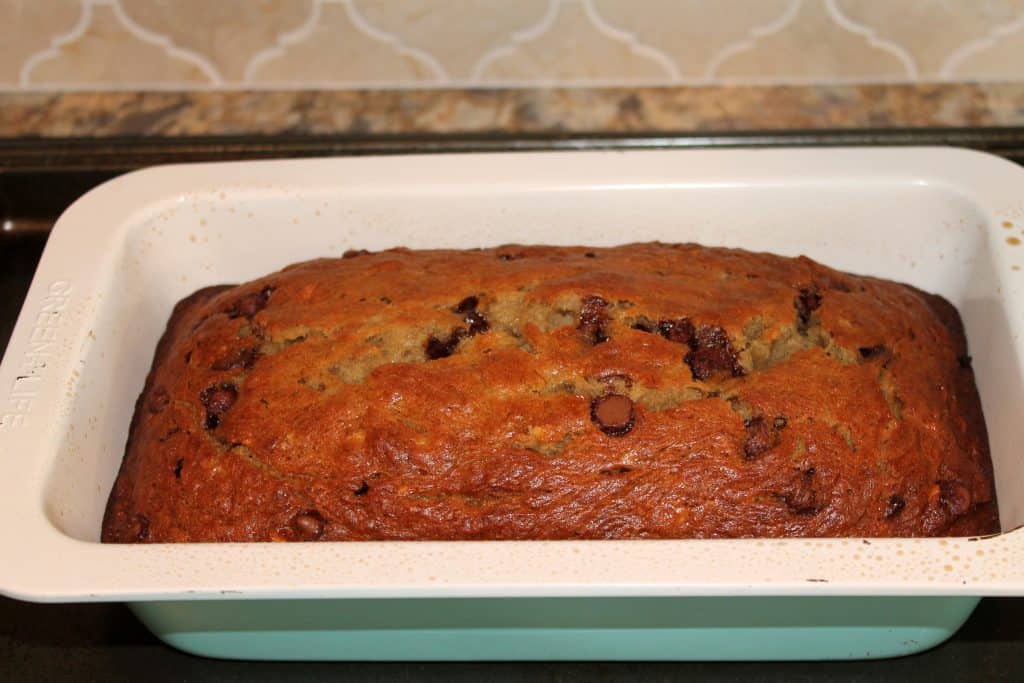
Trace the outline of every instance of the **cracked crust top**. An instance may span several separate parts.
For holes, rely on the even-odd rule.
[[[108,503],[101,535],[104,542],[414,539],[493,539],[975,535],[999,530],[986,434],[959,317],[947,301],[901,284],[841,273],[811,261],[726,249],[647,243],[606,249],[520,246],[470,251],[391,251],[304,262],[245,285],[204,289],[177,305],[136,408],[123,463]]]

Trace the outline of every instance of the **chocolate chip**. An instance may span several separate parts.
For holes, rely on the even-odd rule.
[[[428,359],[434,360],[450,356],[454,349],[454,346],[450,344],[448,339],[441,339],[432,335],[428,339],[425,345],[425,351]]]
[[[675,320],[660,320],[658,323],[658,332],[666,339],[672,342],[688,345],[692,345],[695,338],[695,328],[691,321],[687,318],[682,318]]]
[[[504,261],[511,261],[520,259],[525,257],[525,253],[521,252],[517,252],[513,253],[506,252],[498,254],[498,259]]]
[[[240,317],[244,317],[250,319],[263,309],[267,304],[271,294],[274,290],[274,287],[266,286],[258,292],[248,294],[235,301],[227,311],[228,316],[232,319]]]
[[[206,425],[207,429],[213,429],[220,425],[220,416],[228,410],[237,399],[238,394],[237,389],[232,383],[222,383],[209,386],[200,393],[200,402],[207,408]]]
[[[866,360],[885,355],[888,355],[889,350],[887,346],[880,344],[875,346],[865,347],[859,347],[858,351],[861,358]]]
[[[489,330],[489,324],[484,315],[475,310],[467,312],[464,318],[464,322],[468,325],[468,332],[469,336],[474,336]]]
[[[619,394],[607,394],[593,399],[591,406],[591,419],[602,432],[610,436],[622,436],[628,433],[633,429],[635,422],[635,415],[634,404],[629,397]]]
[[[797,329],[801,334],[805,334],[810,323],[812,313],[820,307],[822,302],[822,297],[815,285],[811,285],[810,287],[801,289],[794,302],[794,306],[797,313]]]
[[[215,371],[225,371],[235,369],[243,369],[248,370],[252,368],[258,355],[258,347],[253,347],[235,350],[228,353],[213,363],[211,369]]]
[[[367,482],[363,480],[360,486],[353,492],[355,496],[363,496],[371,489]]]
[[[959,366],[963,369],[972,369],[972,357],[969,355],[961,355],[957,359]]]
[[[648,333],[654,333],[656,330],[656,324],[647,318],[640,316],[631,326],[632,329]]]
[[[755,459],[760,455],[776,446],[779,440],[777,432],[762,416],[756,416],[744,421],[746,439],[744,443],[744,457],[749,460]]]
[[[392,304],[392,300],[388,297],[386,296],[382,296],[378,298],[380,302],[386,305],[388,305]]]
[[[971,495],[968,489],[957,481],[938,481],[939,491],[939,503],[943,507],[954,517],[960,517],[968,511],[971,505]]]
[[[632,471],[632,467],[622,465],[612,467],[599,470],[599,474],[607,476],[616,476],[628,473]]]
[[[151,394],[148,403],[148,409],[151,414],[156,414],[163,411],[170,404],[170,398],[166,389],[162,387],[156,387]]]
[[[455,328],[446,339],[439,338],[435,336],[431,335],[425,344],[425,352],[428,359],[435,360],[451,356],[463,338],[467,337],[468,333],[464,328]]]
[[[725,330],[720,327],[705,325],[701,325],[695,332],[689,343],[691,351],[684,357],[684,361],[690,366],[692,375],[695,380],[705,380],[718,373],[728,373],[735,377],[743,376],[745,372],[740,364],[737,356],[732,348]]]
[[[589,342],[595,345],[609,340],[604,326],[608,321],[606,309],[608,305],[606,300],[599,296],[593,295],[584,298],[580,309],[578,329]]]
[[[342,259],[348,259],[371,254],[371,252],[367,250],[363,249],[353,250],[345,250],[342,255]]]
[[[885,513],[885,518],[890,519],[895,517],[903,511],[906,505],[906,501],[902,496],[895,494],[890,496],[887,502]]]
[[[173,472],[176,479],[180,479],[184,463],[184,458],[179,458],[176,462]]]
[[[296,536],[296,540],[313,541],[320,539],[324,533],[326,525],[326,521],[320,513],[314,510],[310,510],[297,515],[290,521],[290,526]]]
[[[822,508],[815,482],[816,469],[813,465],[805,464],[801,472],[791,480],[788,487],[779,492],[773,492],[772,495],[783,501],[787,507],[790,513],[797,515],[810,515],[815,514]]]
[[[596,258],[596,254],[593,252],[585,252],[584,255],[585,258],[589,258],[591,259]]]
[[[237,398],[238,393],[236,388],[233,384],[227,383],[220,383],[206,388],[200,395],[200,401],[209,411],[215,414],[221,414],[227,411],[233,404]]]
[[[468,296],[461,301],[454,307],[453,311],[462,314],[473,311],[477,308],[479,301],[477,296]]]
[[[790,511],[798,515],[808,515],[816,513],[818,508],[816,493],[810,487],[798,487],[784,497],[785,502]]]

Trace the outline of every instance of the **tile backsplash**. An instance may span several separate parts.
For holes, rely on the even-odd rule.
[[[745,84],[791,84],[1024,80],[1024,0],[498,0],[0,0],[0,90],[308,89],[547,86]]]

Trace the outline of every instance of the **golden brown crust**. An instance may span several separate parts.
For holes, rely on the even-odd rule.
[[[523,246],[471,251],[389,251],[301,263],[243,286],[205,289],[176,307],[136,410],[123,464],[110,497],[101,535],[105,542],[408,539],[681,538],[693,537],[975,535],[998,530],[987,439],[959,317],[948,302],[904,285],[841,273],[810,261],[734,250],[651,243],[605,249]]]

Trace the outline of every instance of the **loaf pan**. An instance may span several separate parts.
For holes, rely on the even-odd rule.
[[[0,369],[0,548],[0,593],[33,601],[126,601],[159,637],[184,650],[219,657],[290,659],[739,659],[882,657],[918,652],[951,636],[983,596],[1024,594],[1024,489],[1021,358],[1024,347],[1024,170],[996,157],[951,148],[578,152],[378,157],[165,166],[122,176],[95,189],[67,210],[53,230]],[[97,541],[104,505],[123,453],[127,428],[159,335],[175,302],[204,285],[245,281],[299,260],[363,249],[491,246],[508,242],[607,245],[646,240],[689,241],[811,257],[837,268],[904,281],[949,298],[963,314],[988,425],[1004,533],[987,538],[432,542],[102,545]]]

